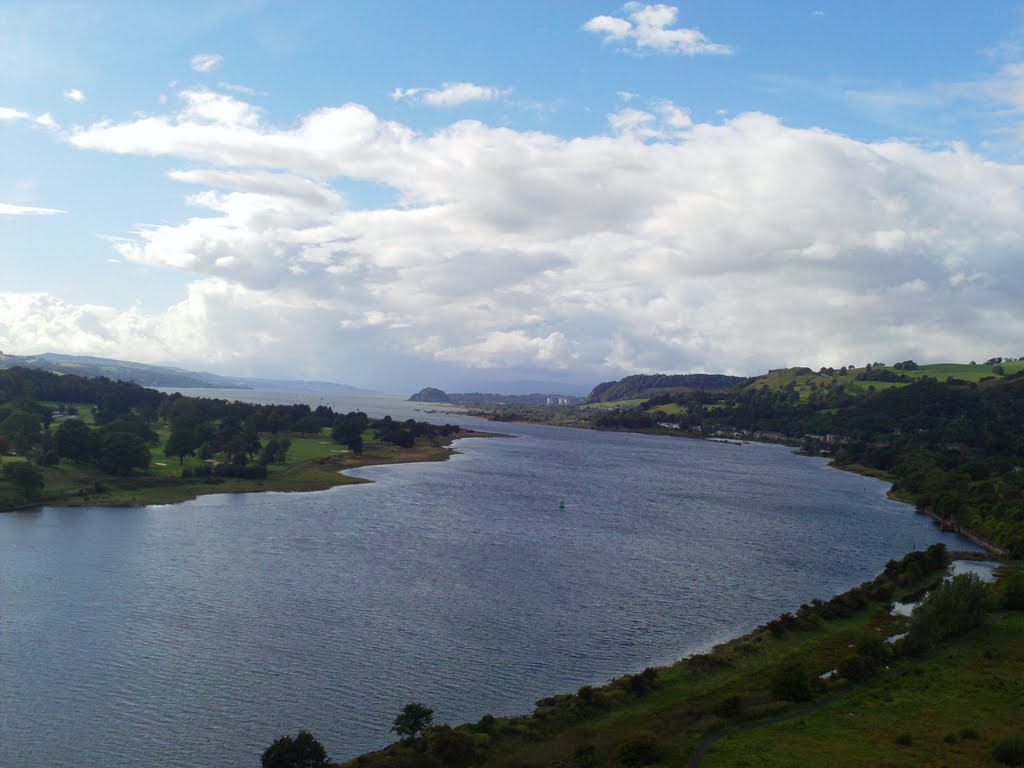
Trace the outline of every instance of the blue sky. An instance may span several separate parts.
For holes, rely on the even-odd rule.
[[[758,372],[783,365],[837,365],[889,359],[947,360],[1023,354],[1021,240],[1024,203],[1021,132],[1024,103],[1024,12],[1014,3],[863,2],[511,3],[32,3],[0,2],[0,349],[9,353],[65,352],[185,365],[228,373],[324,378],[401,393],[429,384],[458,389],[525,379],[588,384],[638,371]]]

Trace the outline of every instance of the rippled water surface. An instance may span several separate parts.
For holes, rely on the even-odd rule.
[[[519,435],[516,439],[464,440],[457,445],[464,453],[449,462],[360,469],[376,483],[315,493],[210,496],[179,505],[126,509],[53,509],[0,515],[0,766],[141,766],[258,766],[260,752],[277,736],[306,727],[339,759],[389,743],[389,723],[404,703],[415,699],[433,706],[438,720],[456,723],[494,714],[528,713],[536,699],[670,660],[709,646],[818,596],[826,597],[875,575],[889,559],[937,541],[966,546],[884,495],[885,485],[770,446],[736,446],[678,439],[520,425],[493,426]]]

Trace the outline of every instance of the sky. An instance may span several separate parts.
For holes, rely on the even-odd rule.
[[[424,386],[497,391],[519,381],[588,385],[638,372],[718,372],[751,376],[778,367],[955,361],[1024,354],[1024,7],[1010,2],[783,2],[713,0],[659,4],[603,2],[343,2],[0,2],[0,350],[8,354],[69,353],[175,365],[227,374],[328,380],[391,392],[413,392]]]

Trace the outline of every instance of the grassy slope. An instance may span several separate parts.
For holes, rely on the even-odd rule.
[[[804,401],[810,395],[812,382],[819,388],[833,381],[845,386],[846,390],[852,394],[865,393],[872,387],[877,391],[890,388],[906,386],[906,382],[855,381],[856,374],[865,372],[866,368],[850,368],[846,376],[835,374],[806,373],[806,369],[790,368],[774,370],[746,385],[755,388],[766,386],[773,390],[782,389],[792,382]],[[949,363],[922,365],[913,371],[898,371],[889,366],[875,366],[874,370],[889,370],[898,375],[903,373],[913,380],[928,376],[943,381],[950,376],[967,381],[978,382],[987,377],[998,376],[992,372],[992,366]],[[1005,376],[1011,376],[1024,369],[1024,360],[1002,364]]]
[[[703,764],[707,768],[739,768],[743,766],[778,768],[815,765],[880,767],[893,766],[996,766],[991,759],[993,742],[1020,732],[1024,725],[1024,612],[997,613],[989,629],[981,635],[899,678],[879,680],[841,702],[803,718],[729,736],[712,747]]]

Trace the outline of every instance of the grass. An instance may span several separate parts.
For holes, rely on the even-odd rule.
[[[799,368],[776,369],[746,385],[755,388],[766,386],[773,390],[781,390],[792,383],[802,401],[807,401],[814,389],[827,386],[833,382],[843,385],[847,392],[855,395],[907,386],[908,382],[856,381],[856,375],[865,372],[866,368],[849,368],[846,375],[840,375],[838,367],[834,374],[824,374]],[[927,376],[943,381],[950,377],[972,382],[979,382],[986,378],[1000,376],[992,371],[993,366],[981,364],[938,363],[922,365],[915,370],[905,371],[896,370],[891,366],[873,366],[873,371],[887,370],[899,375],[904,374],[913,381]],[[1003,376],[1011,376],[1024,369],[1024,361],[1002,363]]]
[[[897,679],[881,679],[840,703],[803,718],[729,736],[714,746],[703,763],[706,768],[774,767],[816,765],[857,766],[984,766],[994,764],[991,759],[994,745],[1024,729],[1024,673],[1024,612],[996,614],[990,628],[979,637]]]
[[[580,407],[586,409],[599,410],[617,408],[631,408],[638,407],[647,401],[648,398],[637,398],[614,401],[592,403]]]

